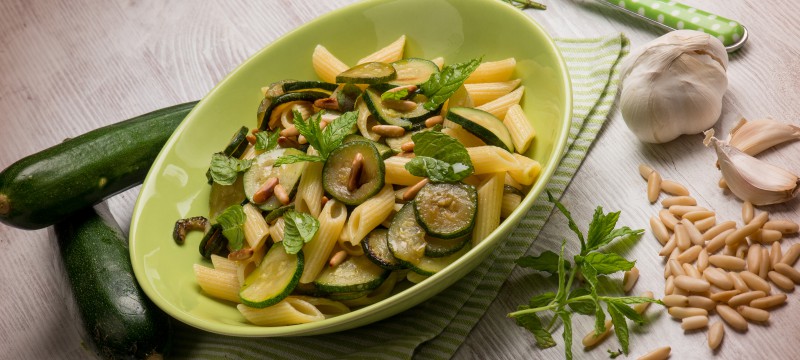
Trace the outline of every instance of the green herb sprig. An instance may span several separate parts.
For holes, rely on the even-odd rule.
[[[291,210],[284,214],[284,237],[282,242],[288,254],[296,254],[301,250],[304,244],[312,240],[319,228],[319,221],[311,215],[306,213]]]
[[[412,140],[415,145],[414,151],[416,156],[404,166],[414,176],[427,177],[434,182],[459,182],[474,172],[474,168],[466,148],[457,140],[452,137],[437,131],[425,131],[412,135]]]
[[[223,153],[214,153],[212,157],[210,165],[210,173],[213,181],[221,185],[232,185],[236,180],[238,176],[238,173],[246,171],[252,164],[252,160],[241,160],[228,156]]]
[[[519,325],[531,332],[539,348],[548,348],[556,345],[552,335],[557,319],[561,319],[564,326],[563,335],[567,360],[572,358],[572,314],[595,315],[595,334],[599,335],[605,331],[606,311],[611,319],[623,352],[628,355],[629,345],[629,334],[626,318],[640,324],[644,322],[644,318],[628,305],[649,302],[664,305],[660,300],[634,296],[616,297],[599,295],[597,289],[599,276],[610,275],[617,272],[630,270],[635,264],[618,254],[598,251],[616,239],[640,236],[645,230],[633,230],[627,227],[615,228],[620,212],[604,213],[602,207],[597,206],[586,236],[580,231],[567,209],[548,192],[548,198],[567,218],[569,227],[577,236],[580,242],[580,253],[574,256],[572,264],[565,259],[564,251],[567,240],[563,241],[559,254],[547,250],[538,256],[524,256],[517,260],[518,265],[558,276],[558,289],[556,293],[548,292],[532,297],[528,304],[519,306],[517,311],[507,314]],[[549,310],[555,315],[548,324],[543,324],[539,314]],[[579,272],[586,281],[586,286],[575,286],[574,281]],[[606,310],[602,307],[603,302],[606,306]]]
[[[224,237],[228,239],[228,246],[230,250],[234,251],[243,249],[244,243],[244,231],[243,226],[246,221],[246,216],[241,205],[232,205],[224,210],[222,213],[217,216],[216,220],[222,227],[222,233]]]
[[[451,65],[446,65],[440,72],[432,74],[426,82],[420,85],[420,92],[429,98],[424,104],[424,108],[428,110],[434,110],[438,108],[455,93],[455,92],[466,80],[475,69],[480,65],[482,58],[478,58],[464,62]]]
[[[347,112],[335,119],[329,124],[323,130],[320,125],[322,111],[310,117],[307,121],[303,119],[300,113],[295,110],[293,112],[294,120],[294,124],[300,134],[304,136],[308,141],[310,145],[316,149],[319,155],[285,155],[278,158],[273,166],[278,166],[305,161],[314,162],[324,162],[328,157],[330,153],[342,144],[343,138],[352,132],[353,128],[356,124],[358,115],[355,111],[351,112]]]

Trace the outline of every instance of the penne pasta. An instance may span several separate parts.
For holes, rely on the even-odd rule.
[[[250,248],[255,249],[261,248],[269,235],[269,227],[261,213],[261,211],[252,204],[248,203],[242,207],[246,217],[245,223],[243,225],[243,230],[245,239]]]
[[[444,58],[442,57],[438,57],[431,60],[433,63],[437,65],[437,66],[440,70],[443,68],[444,64]]]
[[[312,65],[317,75],[326,82],[335,83],[335,79],[337,75],[350,68],[321,45],[317,45],[312,54]]]
[[[500,214],[501,218],[507,218],[520,204],[522,199],[520,195],[512,193],[504,193],[502,199],[501,209]]]
[[[481,83],[467,84],[464,85],[474,105],[478,106],[494,100],[509,93],[515,89],[520,85],[521,81],[520,78],[503,82]]]
[[[305,301],[317,308],[326,318],[332,317],[344,314],[350,312],[349,307],[342,302],[338,301],[331,300],[326,298],[315,297],[311,296],[291,296],[288,298],[292,298]]]
[[[389,63],[397,61],[403,58],[404,49],[407,36],[403,35],[402,36],[390,44],[383,48],[359,60],[357,64],[361,64],[369,62],[378,62]]]
[[[538,177],[541,171],[541,166],[539,162],[519,154],[514,153],[513,156],[517,162],[518,166],[515,168],[508,171],[511,178],[524,185],[531,185]]]
[[[475,246],[486,238],[493,231],[499,226],[502,200],[503,197],[504,173],[499,172],[493,174],[484,181],[478,188],[478,207],[472,237],[472,245]]]
[[[386,184],[380,192],[371,198],[356,207],[351,213],[345,225],[345,231],[347,234],[347,241],[352,245],[359,245],[361,241],[367,234],[378,226],[392,213],[395,200],[394,190],[391,185]]]
[[[210,258],[215,271],[216,270],[235,274],[237,270],[237,266],[235,261],[226,258],[218,255],[212,254]]]
[[[515,69],[516,65],[516,60],[513,58],[509,58],[498,61],[486,62],[481,63],[475,71],[469,76],[465,82],[465,84],[495,82],[501,82],[510,80]]]
[[[524,92],[524,86],[519,86],[518,88],[511,92],[492,101],[476,107],[476,108],[490,113],[499,119],[503,119],[511,106],[518,105]]]
[[[458,128],[443,128],[441,132],[450,136],[457,140],[467,148],[471,147],[484,146],[486,145],[485,142],[470,132],[466,130],[459,126]]]
[[[270,235],[274,243],[280,242],[283,240],[285,223],[284,222],[284,218],[280,216],[270,228]]]
[[[269,326],[280,326],[300,324],[324,320],[325,316],[315,306],[308,302],[295,297],[288,297],[277,304],[261,309],[256,309],[240,304],[236,307],[248,321],[256,325]]]
[[[507,151],[495,146],[480,146],[467,148],[470,157],[474,168],[474,174],[482,174],[504,172],[519,168],[519,163],[513,155]]]
[[[503,122],[510,134],[515,148],[518,153],[525,153],[535,136],[535,130],[525,115],[522,109],[518,104],[513,104],[508,110],[504,118]]]
[[[322,198],[324,191],[322,184],[322,175],[323,163],[319,162],[310,162],[307,166],[300,180],[295,198],[295,211],[304,212],[316,217],[318,217],[322,208]],[[309,155],[317,151],[312,151],[314,147],[309,147]]]
[[[240,283],[237,278],[237,274],[226,271],[212,269],[199,264],[194,264],[193,267],[196,279],[198,284],[203,291],[213,297],[224,300],[239,302],[239,295]]]
[[[409,162],[411,158],[396,156],[392,156],[384,161],[385,167],[385,181],[387,184],[404,185],[412,185],[416,184],[423,179],[423,178],[412,175],[405,167],[405,164]]]
[[[319,222],[319,228],[312,240],[305,245],[303,249],[304,255],[304,268],[300,280],[301,283],[311,283],[318,275],[327,263],[333,249],[337,242],[344,227],[347,216],[347,209],[343,204],[335,200],[329,200],[320,213],[318,218]]]

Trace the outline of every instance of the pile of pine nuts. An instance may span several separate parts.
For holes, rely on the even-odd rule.
[[[650,226],[655,237],[663,246],[659,255],[665,258],[665,295],[663,301],[672,317],[680,319],[683,330],[695,330],[708,327],[708,346],[713,350],[719,346],[724,335],[724,328],[721,322],[709,323],[709,315],[715,311],[727,325],[737,331],[747,331],[749,323],[762,324],[770,320],[768,310],[786,303],[786,293],[773,293],[771,283],[784,292],[791,292],[800,281],[800,272],[793,267],[800,256],[800,243],[792,244],[786,252],[782,252],[781,241],[784,236],[798,234],[798,224],[788,220],[770,220],[767,212],[756,213],[752,204],[745,202],[742,209],[743,225],[739,226],[736,221],[717,221],[715,212],[698,205],[685,186],[671,180],[663,180],[660,174],[647,165],[639,165],[639,173],[647,182],[647,196],[650,203],[655,203],[663,191],[670,196],[660,201],[664,208],[657,215],[650,218]]]

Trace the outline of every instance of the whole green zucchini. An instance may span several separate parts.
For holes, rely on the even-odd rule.
[[[96,204],[108,197],[140,183],[146,175],[152,163],[169,137],[197,102],[190,102],[158,110],[124,121],[94,130],[19,160],[0,173],[0,222],[23,229],[39,229],[52,225],[79,209]]]
[[[100,355],[105,359],[157,357],[159,353],[163,354],[169,338],[169,319],[163,312],[151,303],[139,287],[133,273],[125,238],[117,224],[108,212],[98,213],[92,206],[80,210],[54,227],[67,273],[86,331],[91,337]]]

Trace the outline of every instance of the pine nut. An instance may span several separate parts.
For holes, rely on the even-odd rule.
[[[748,201],[745,201],[742,205],[742,218],[744,223],[746,224],[750,222],[754,217],[755,211],[754,207],[752,203]]]
[[[721,322],[718,321],[710,326],[708,333],[708,345],[710,349],[714,350],[718,348],[724,336],[724,327]]]
[[[590,330],[590,332],[583,338],[582,343],[584,347],[592,347],[596,345],[601,342],[610,335],[612,327],[612,320],[606,320],[605,325],[605,331],[598,335],[596,335],[594,330]]]
[[[346,258],[348,254],[345,250],[341,250],[337,252],[330,258],[329,262],[329,266],[331,267],[335,267],[342,263]]]
[[[786,235],[798,233],[798,230],[800,227],[797,223],[791,221],[785,220],[771,220],[764,224],[763,229],[780,231],[782,234]]]
[[[757,231],[757,239],[752,237],[750,239],[755,240],[761,243],[766,244],[774,243],[782,239],[783,235],[784,234],[777,230],[761,229]]]
[[[243,261],[248,259],[252,256],[254,252],[252,248],[248,247],[228,253],[227,259],[228,257],[228,260],[237,261]]]
[[[267,201],[273,194],[275,186],[278,185],[279,179],[276,177],[272,178],[269,178],[253,195],[252,199],[255,204],[261,204]]]
[[[274,194],[279,201],[284,205],[288,205],[291,201],[288,194],[284,188],[281,184],[277,184],[274,188]]]
[[[662,298],[662,302],[668,307],[688,307],[688,297],[681,295],[667,295]]]
[[[665,284],[665,295],[672,295],[674,292],[675,287],[674,284],[674,277],[675,276],[671,275],[666,279]]]
[[[670,273],[675,276],[682,275],[687,275],[680,264],[676,259],[669,259],[667,263],[670,269]]]
[[[752,244],[749,248],[747,254],[746,260],[747,266],[747,270],[752,273],[757,274],[759,270],[760,266],[761,252],[760,250],[761,246],[757,244]]]
[[[315,108],[316,107],[322,109],[338,111],[339,109],[338,99],[335,97],[329,97],[327,98],[323,98],[315,100],[313,104]]]
[[[713,255],[709,257],[709,263],[719,268],[729,271],[740,271],[744,270],[746,266],[746,262],[742,259],[738,258],[734,256],[722,255]]]
[[[745,259],[747,250],[746,244],[744,243],[743,243],[738,246],[734,256],[741,259]]]
[[[632,308],[640,315],[644,313],[650,305],[652,303],[648,302],[642,302],[644,303],[635,304]],[[641,294],[640,293],[640,297],[651,298],[649,299],[654,299],[654,295],[652,291],[646,291]]]
[[[387,99],[381,101],[381,104],[386,107],[392,109],[402,112],[409,112],[415,110],[419,106],[416,102],[407,100],[401,100]]]
[[[683,269],[686,274],[687,275],[697,279],[702,279],[702,276],[700,272],[694,267],[690,264],[686,263],[683,263],[682,266]]]
[[[649,166],[645,164],[640,164],[638,168],[639,172],[643,179],[647,181],[650,175],[654,170]]]
[[[669,212],[678,217],[681,217],[686,214],[691,212],[698,211],[709,211],[706,208],[698,206],[673,205],[669,207]]]
[[[690,292],[695,292],[695,293],[707,291],[710,289],[710,285],[708,281],[701,279],[694,278],[690,276],[684,275],[677,275],[674,281],[676,287],[683,289]]]
[[[382,136],[389,137],[400,137],[404,135],[406,131],[402,127],[398,126],[390,125],[376,125],[372,127],[372,131],[377,134]]]
[[[726,190],[728,189],[727,181],[723,178],[722,178],[718,181],[718,185],[721,189]]]
[[[321,200],[321,206],[324,207],[325,205],[329,200],[327,196],[322,196],[320,202]]]
[[[748,327],[747,321],[737,312],[731,307],[726,305],[721,304],[716,307],[717,312],[720,316],[728,325],[737,330],[742,331],[746,331]]]
[[[665,256],[669,256],[672,252],[675,248],[676,250],[677,242],[675,236],[671,236],[667,242],[662,248],[659,253],[659,255],[663,257]]]
[[[715,293],[712,293],[709,298],[712,300],[719,302],[727,302],[733,297],[741,293],[739,290],[733,290],[723,291]]]
[[[761,322],[767,322],[769,319],[769,312],[764,310],[742,305],[736,308],[737,312],[741,315],[746,319],[750,321]]]
[[[698,256],[696,265],[698,270],[698,271],[702,272],[706,270],[708,267],[709,263],[708,261],[709,255],[706,249],[702,249],[699,255]]]
[[[710,229],[716,225],[717,225],[717,218],[716,216],[712,216],[704,219],[697,220],[694,224],[694,228],[695,226],[701,233],[705,233],[708,229]]]
[[[688,296],[691,293],[687,291],[676,286],[674,288],[673,294],[680,295]]]
[[[682,218],[686,220],[692,221],[693,223],[711,217],[715,216],[715,212],[708,210],[703,210],[699,211],[695,211],[689,212],[683,215]]]
[[[408,188],[407,189],[403,194],[403,195],[402,199],[405,201],[409,201],[414,198],[419,191],[429,182],[428,178],[425,178],[414,185]]]
[[[659,242],[664,246],[669,240],[670,236],[668,231],[665,225],[655,216],[650,216],[650,225],[654,235]]]
[[[356,153],[353,160],[350,168],[348,184],[347,185],[347,191],[351,192],[355,191],[360,185],[361,174],[364,161],[364,156],[360,153]]]
[[[726,245],[723,251],[723,255],[736,257],[736,252],[739,247],[738,243],[737,245]]]
[[[729,229],[735,229],[737,223],[733,221],[725,221],[718,224],[707,230],[703,235],[703,239],[707,241],[711,240],[718,235]]]
[[[701,232],[697,229],[693,223],[689,220],[685,219],[681,221],[684,225],[685,230],[686,230],[690,240],[695,245],[704,245],[705,241],[703,240]]]
[[[743,227],[738,229],[729,235],[726,239],[726,244],[730,245],[737,244],[742,241],[746,237],[751,235],[758,230],[764,225],[768,219],[768,212],[763,212],[755,217]]]
[[[695,198],[688,196],[673,196],[664,199],[661,203],[664,208],[668,208],[673,205],[678,205],[693,206],[698,204]]]
[[[637,360],[664,360],[668,358],[671,352],[671,347],[667,346],[665,347],[657,348],[638,358]]]
[[[751,291],[742,293],[738,295],[734,296],[728,300],[728,306],[735,307],[743,305],[749,305],[753,300],[765,297],[766,293],[757,289],[756,291]]]
[[[770,271],[768,274],[768,278],[779,288],[786,292],[790,292],[794,290],[794,284],[791,279],[775,271]]]
[[[754,308],[765,309],[772,308],[783,304],[786,302],[787,296],[786,294],[777,294],[765,297],[764,297],[751,301],[750,306]]]
[[[637,281],[639,277],[639,269],[634,266],[628,271],[624,271],[623,284],[623,289],[626,293],[630,291]]]
[[[684,251],[690,247],[692,243],[688,233],[683,223],[679,221],[679,223],[675,225],[674,232],[675,230],[676,243],[677,247],[682,251]]]
[[[405,152],[411,152],[413,151],[415,147],[415,144],[412,140],[401,145],[401,150]]]
[[[256,136],[252,134],[247,134],[246,137],[246,142],[247,140],[249,144],[255,144],[257,140]]]
[[[770,254],[770,264],[773,269],[774,269],[775,265],[779,263],[782,258],[782,250],[779,242],[773,242],[771,247]]]
[[[699,308],[687,307],[670,307],[667,312],[673,317],[679,319],[683,319],[696,316],[708,316],[708,311],[704,309]]]
[[[429,118],[425,120],[425,126],[428,128],[434,127],[435,125],[443,123],[444,119],[441,115],[437,115]]]
[[[283,148],[295,148],[295,149],[300,147],[300,145],[294,138],[284,137],[280,136],[277,141],[279,146]]]
[[[709,241],[707,242],[706,246],[706,250],[711,254],[715,253],[725,246],[725,241],[729,235],[735,231],[735,229],[727,229],[722,232],[714,237]]]
[[[307,139],[302,135],[299,135],[297,138],[298,143],[302,145],[308,143]]]
[[[789,248],[783,256],[780,262],[786,264],[793,267],[797,260],[800,255],[800,243],[796,243],[789,247]]]
[[[691,263],[695,261],[698,257],[700,253],[703,249],[701,245],[694,245],[682,253],[677,257],[677,261],[682,264],[687,263]]]
[[[774,265],[774,270],[779,273],[792,280],[796,284],[800,284],[800,272],[794,268],[788,265],[782,263],[778,263]]]
[[[759,271],[759,275],[762,279],[766,279],[768,273],[771,269],[771,261],[769,257],[769,251],[765,248],[761,248],[761,258]]]
[[[723,272],[721,270],[714,268],[707,268],[703,273],[705,279],[710,283],[722,290],[729,290],[733,289],[734,285],[733,281]]]
[[[738,273],[741,278],[750,289],[762,291],[766,294],[771,293],[771,287],[767,281],[757,275],[749,271]]]
[[[666,193],[671,195],[680,196],[689,196],[689,190],[681,184],[671,180],[662,180],[661,185],[661,190]]]
[[[287,137],[295,137],[299,135],[300,135],[300,133],[298,129],[294,126],[290,126],[280,131],[280,136]]]
[[[738,290],[743,293],[746,292],[750,291],[750,289],[741,276],[740,273],[732,272],[727,273],[727,274],[729,278],[732,281],[734,289]]]
[[[692,295],[688,297],[688,303],[689,307],[705,309],[705,310],[710,311],[714,309],[716,305],[716,301],[714,301],[704,296]]]
[[[652,171],[648,177],[647,190],[647,198],[650,203],[655,203],[659,196],[661,187],[662,177],[656,170]]]
[[[674,231],[674,229],[679,220],[676,216],[671,213],[670,213],[668,209],[662,209],[659,213],[659,218],[665,226],[666,227],[670,230]]]
[[[694,316],[683,318],[681,325],[682,329],[687,330],[693,330],[705,327],[708,325],[708,315],[704,316]]]

